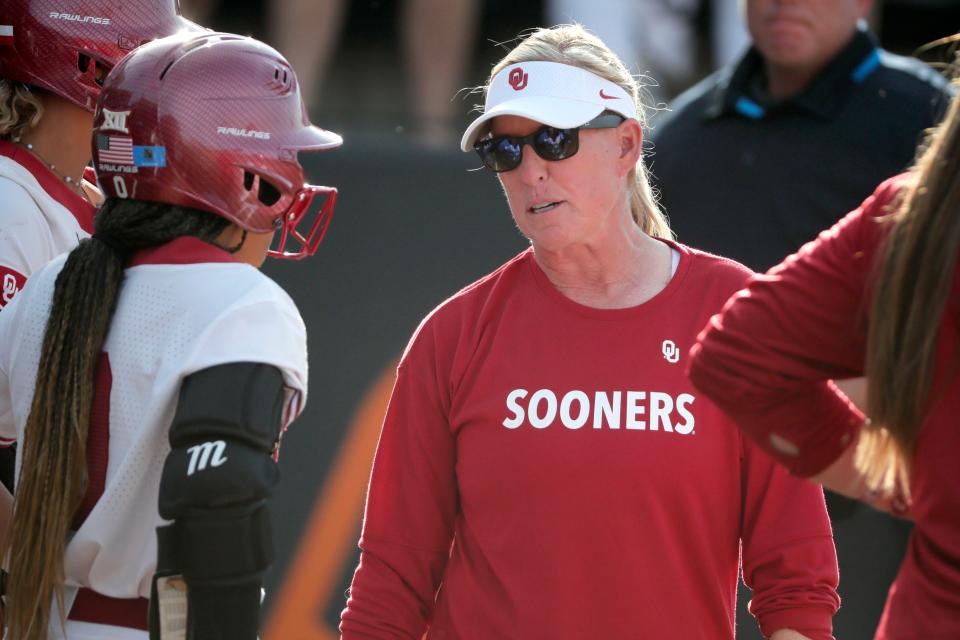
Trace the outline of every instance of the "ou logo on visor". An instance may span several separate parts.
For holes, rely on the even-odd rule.
[[[508,77],[508,83],[515,91],[519,91],[525,88],[528,83],[528,74],[524,72],[521,67],[517,67],[512,69]]]

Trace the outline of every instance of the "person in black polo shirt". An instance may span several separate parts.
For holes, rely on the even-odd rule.
[[[737,260],[757,271],[767,270],[857,206],[884,180],[909,166],[925,129],[934,125],[945,112],[951,92],[945,79],[924,63],[885,52],[861,20],[871,8],[873,0],[745,0],[744,7],[753,45],[734,66],[723,69],[681,95],[653,130],[652,181],[680,241]],[[845,604],[833,621],[837,638],[870,638],[906,544],[910,527],[836,495],[827,494],[840,564],[840,591]]]
[[[787,3],[776,0],[745,0],[746,18],[754,44],[734,66],[719,71],[678,97],[653,131],[652,176],[679,241],[735,259],[755,270],[767,270],[857,206],[883,180],[903,170],[911,161],[924,130],[935,124],[944,113],[950,90],[944,78],[924,63],[885,52],[860,19],[868,12],[873,0],[810,0]]]

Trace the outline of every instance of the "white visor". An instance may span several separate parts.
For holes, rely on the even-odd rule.
[[[501,70],[493,79],[488,90],[483,113],[468,126],[461,140],[461,150],[471,151],[477,139],[486,134],[491,120],[497,116],[508,115],[521,116],[553,127],[565,129],[581,126],[609,109],[628,118],[637,119],[636,106],[631,95],[618,85],[579,67],[553,62],[535,61],[511,65]]]

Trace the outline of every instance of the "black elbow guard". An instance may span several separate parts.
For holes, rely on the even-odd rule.
[[[255,363],[234,363],[203,370],[186,378],[181,387],[177,410],[169,433],[171,451],[164,465],[159,494],[159,515],[173,523],[158,529],[158,563],[151,606],[151,638],[161,638],[162,617],[157,602],[157,578],[181,575],[187,586],[186,639],[257,640],[262,573],[273,561],[268,501],[279,479],[279,471],[272,457],[279,438],[284,402],[284,386],[281,372],[273,366]]]

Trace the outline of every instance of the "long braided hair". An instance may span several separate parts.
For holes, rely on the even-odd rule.
[[[230,222],[212,213],[159,203],[108,198],[95,218],[95,238],[83,240],[69,255],[56,280],[51,307],[42,347],[34,394],[20,450],[22,459],[11,526],[5,544],[9,559],[6,621],[8,638],[30,640],[46,639],[54,596],[63,612],[64,555],[68,531],[86,492],[87,478],[86,445],[94,392],[96,366],[114,314],[123,281],[126,256],[133,251],[159,246],[179,237],[192,236],[213,243]]]

